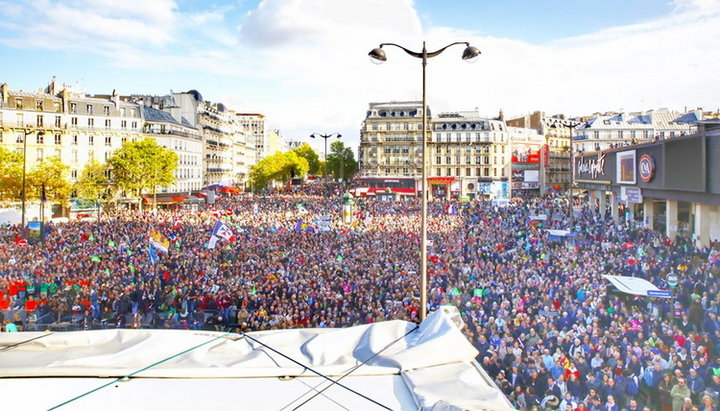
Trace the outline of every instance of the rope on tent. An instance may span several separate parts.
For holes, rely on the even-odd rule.
[[[241,335],[281,356],[294,363],[329,381],[333,384],[335,384],[387,410],[391,410],[392,409],[367,396],[354,390],[351,388],[337,382],[325,375],[305,365],[282,353],[266,344],[265,344],[243,332],[241,332]]]
[[[315,394],[293,409],[293,411],[297,410],[310,401],[320,395],[325,391],[331,387],[336,384],[342,386],[339,381],[343,379],[376,357],[395,344],[399,341],[403,339],[413,332],[420,328],[418,324],[415,327],[400,337],[390,343],[385,347],[373,355],[352,368],[346,373],[336,380],[332,380],[331,384],[324,388],[316,392]]]
[[[52,407],[48,410],[54,410],[64,406],[109,386],[117,382],[124,381],[142,372],[166,362],[195,350],[205,345],[209,344],[222,338],[225,338],[232,333],[226,333],[212,339],[185,350],[156,362],[122,377],[120,377],[110,382],[72,398],[66,401]]]
[[[48,332],[44,334],[30,339],[6,346],[1,348],[0,351],[1,352],[7,351],[27,343],[46,337],[52,334],[52,332]]]

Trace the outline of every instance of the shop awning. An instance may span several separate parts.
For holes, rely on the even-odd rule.
[[[158,204],[174,204],[182,202],[190,198],[186,196],[158,196],[155,200],[152,194],[143,194],[143,202],[151,204],[156,202]]]
[[[450,177],[431,177],[427,178],[428,183],[435,184],[450,184],[455,181],[454,177],[448,176]]]
[[[624,276],[602,275],[609,281],[620,291],[628,294],[650,297],[671,298],[671,290],[661,290],[647,280],[641,278]]]

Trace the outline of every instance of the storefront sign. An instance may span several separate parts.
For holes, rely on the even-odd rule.
[[[605,154],[603,153],[599,154],[597,158],[590,158],[586,160],[584,157],[581,157],[577,163],[577,174],[590,174],[593,179],[600,175],[605,176]]]
[[[625,200],[628,203],[633,203],[638,204],[643,202],[643,199],[641,189],[637,187],[629,187],[621,186],[621,199]]]
[[[644,182],[650,182],[654,178],[655,172],[655,164],[654,159],[651,155],[645,154],[640,157],[638,166],[640,179]]]

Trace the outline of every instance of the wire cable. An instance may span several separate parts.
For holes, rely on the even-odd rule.
[[[242,335],[252,341],[257,343],[262,346],[287,359],[292,362],[331,382],[332,384],[336,384],[341,387],[371,402],[387,410],[392,410],[388,407],[375,400],[344,385],[336,382],[329,377],[299,362],[288,356],[265,344],[243,332],[241,332],[241,336]]]
[[[8,351],[9,350],[17,347],[24,344],[43,338],[52,334],[52,331],[36,337],[23,341],[0,348],[0,352]]]
[[[415,325],[415,327],[400,337],[390,343],[385,347],[373,355],[352,368],[346,373],[336,380],[331,380],[331,384],[324,388],[318,391],[316,390],[315,394],[293,409],[293,411],[297,410],[310,401],[318,396],[331,387],[336,384],[342,386],[339,381],[343,379],[376,357],[396,343],[418,329],[419,329],[419,325]]]
[[[212,339],[185,350],[156,362],[143,368],[133,372],[125,376],[117,378],[108,383],[102,385],[96,388],[79,395],[48,409],[52,411],[75,401],[109,386],[115,383],[129,378],[142,372],[168,361],[190,352],[196,349],[232,334],[230,333],[226,333]]]

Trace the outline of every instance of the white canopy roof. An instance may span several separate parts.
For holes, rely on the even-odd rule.
[[[463,325],[455,307],[444,307],[430,315],[421,325],[397,320],[340,329],[306,329],[254,332],[246,334],[175,330],[103,330],[59,333],[0,333],[0,392],[14,393],[3,398],[3,406],[16,405],[25,409],[48,409],[65,403],[62,409],[147,409],[150,403],[160,405],[165,409],[193,409],[232,404],[237,408],[266,409],[293,409],[308,401],[301,409],[434,409],[505,410],[513,408],[474,359],[478,353],[459,330]]]
[[[636,295],[653,297],[670,298],[672,293],[668,290],[661,290],[647,280],[641,278],[624,276],[603,275],[603,277],[610,281],[619,291],[629,294]]]

